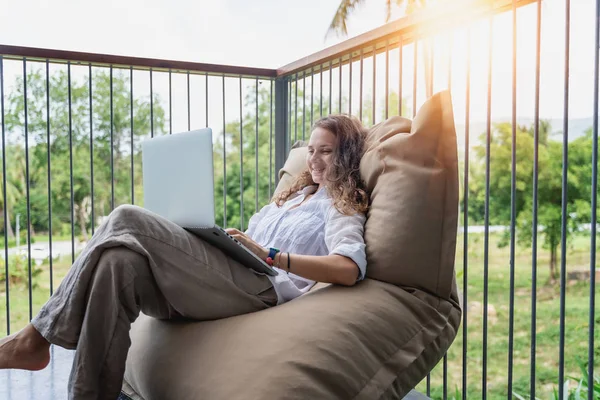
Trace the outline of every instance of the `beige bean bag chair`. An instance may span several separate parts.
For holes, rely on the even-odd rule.
[[[128,357],[123,392],[134,399],[154,400],[163,399],[398,399],[404,397],[436,364],[454,340],[461,316],[454,275],[454,266],[458,205],[458,181],[456,140],[450,94],[443,92],[435,95],[424,104],[413,121],[395,116],[370,129],[367,151],[361,163],[361,172],[371,194],[372,201],[365,229],[368,263],[366,279],[352,287],[319,284],[306,295],[281,306],[255,313],[221,320],[204,322],[178,322],[160,321],[141,314],[131,330],[132,345]],[[304,167],[305,147],[292,150],[281,175],[279,190]]]

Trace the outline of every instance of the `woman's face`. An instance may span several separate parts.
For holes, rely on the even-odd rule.
[[[308,146],[307,164],[314,182],[320,185],[325,183],[328,169],[333,160],[333,155],[337,146],[337,141],[335,135],[328,130],[318,127],[312,132]]]

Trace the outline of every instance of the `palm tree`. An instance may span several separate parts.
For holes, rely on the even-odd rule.
[[[364,4],[367,0],[341,0],[340,4],[328,29],[327,34],[332,33],[336,33],[342,36],[347,36],[347,28],[346,24],[349,17],[356,9],[360,5]],[[418,10],[425,8],[427,4],[436,1],[434,0],[385,0],[386,12],[386,16],[385,23],[388,23],[391,17],[392,5],[392,1],[397,7],[405,6],[405,14],[408,15]],[[425,72],[426,96],[431,97],[433,89],[431,84],[432,64],[430,55],[430,51],[432,46],[430,40],[428,39],[423,41],[424,46],[423,53]]]

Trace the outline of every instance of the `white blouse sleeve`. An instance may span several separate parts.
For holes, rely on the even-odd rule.
[[[250,219],[248,223],[248,227],[246,231],[245,232],[248,236],[252,237],[255,231],[257,226],[264,216],[268,213],[269,207],[270,207],[275,203],[270,203],[266,205],[262,207],[262,208],[259,212],[254,214]]]
[[[348,257],[356,263],[360,271],[357,281],[365,278],[367,263],[366,258],[364,236],[364,225],[366,218],[364,214],[358,213],[350,216],[340,213],[336,208],[332,206],[328,213],[328,217],[325,226],[325,242],[330,254],[336,254]]]

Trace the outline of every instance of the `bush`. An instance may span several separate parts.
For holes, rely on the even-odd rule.
[[[9,256],[8,268],[9,282],[16,285],[21,284],[28,284],[29,275],[27,258],[16,254],[14,254]],[[39,285],[38,278],[42,271],[42,268],[37,266],[32,260],[31,266],[32,284],[32,288],[37,288]],[[5,261],[2,257],[0,260],[0,283],[4,283],[6,280],[6,274]]]

